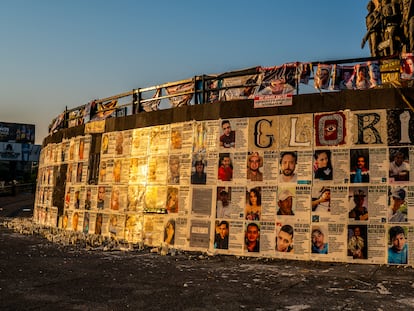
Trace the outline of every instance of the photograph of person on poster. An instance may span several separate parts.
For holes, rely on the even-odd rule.
[[[216,231],[214,244],[214,248],[217,249],[228,249],[229,241],[229,225],[228,221],[219,221],[221,222],[216,221]]]
[[[279,208],[277,212],[277,215],[285,215],[292,216],[294,215],[293,208],[293,199],[294,195],[290,190],[286,189],[283,189],[278,195],[278,204]]]
[[[350,211],[349,214],[349,218],[352,219],[356,220],[367,221],[368,219],[368,210],[365,204],[367,202],[366,197],[366,193],[364,189],[356,189],[353,194],[353,198],[354,206]],[[353,187],[349,189],[352,191]]]
[[[388,264],[407,264],[407,260],[408,248],[406,241],[406,234],[404,228],[400,226],[394,226],[389,229],[389,236],[391,244],[388,249]]]
[[[106,154],[108,153],[109,141],[109,134],[103,134],[102,139],[102,143],[101,148],[102,154]]]
[[[280,162],[280,167],[279,182],[296,182],[297,180],[296,172],[295,172],[297,161],[297,154],[296,152],[286,151],[288,152],[283,152],[281,153]]]
[[[247,197],[247,203],[245,209],[245,219],[248,220],[260,220],[261,216],[262,207],[261,204],[261,188],[259,187],[255,187],[257,188],[253,188],[248,192]]]
[[[98,190],[98,194],[97,207],[99,209],[104,209],[105,199],[105,194],[106,190],[104,186],[99,186]]]
[[[408,148],[403,148],[395,150],[390,149],[390,157],[389,172],[390,182],[397,181],[395,182],[402,181],[409,181],[409,177],[410,167],[408,156]]]
[[[311,239],[312,243],[311,248],[312,253],[323,254],[328,254],[328,243],[325,242],[325,236],[322,229],[321,228],[317,226],[312,228]]]
[[[358,226],[349,226],[348,229],[348,256],[352,256],[353,259],[366,259],[366,226],[362,226],[356,225]]]
[[[170,187],[168,187],[167,192],[167,200],[166,207],[167,213],[178,213],[178,202],[179,204],[178,197],[178,188]]]
[[[321,180],[332,180],[333,174],[333,172],[331,160],[331,151],[329,150],[318,150],[314,152],[314,179]]]
[[[180,180],[180,159],[178,155],[171,155],[169,159],[169,169],[168,182],[171,184],[179,184]]]
[[[218,179],[222,181],[231,181],[233,177],[233,168],[231,158],[229,153],[220,153],[219,158]]]
[[[331,198],[330,188],[326,187],[322,187],[317,198],[312,198],[312,204],[311,202],[313,212],[330,212]]]
[[[203,160],[196,160],[194,163],[194,171],[191,176],[191,184],[206,184],[206,181],[207,175],[204,171],[205,165]]]
[[[89,187],[86,191],[85,206],[85,210],[89,210],[91,209],[92,199],[92,192],[90,188]]]
[[[224,187],[217,187],[217,192],[216,213],[216,218],[228,218],[231,216],[230,209],[230,201],[229,196],[230,198],[230,193],[231,188],[230,187],[228,192]]]
[[[103,217],[102,213],[98,213],[96,216],[95,227],[95,234],[96,234],[100,235],[102,233],[102,229]]]
[[[406,191],[404,188],[400,187],[395,187],[390,196],[391,200],[390,205],[388,209],[388,221],[391,222],[407,222],[407,207],[405,203],[406,203]]]
[[[247,225],[245,235],[245,245],[248,252],[259,252],[260,250],[260,228],[258,224],[253,222]]]
[[[367,157],[368,150],[351,150],[351,159],[350,182],[353,183],[369,183],[369,170],[368,155]]]
[[[121,182],[121,178],[122,164],[122,160],[115,160],[115,161],[113,169],[113,182],[117,183]]]
[[[263,181],[263,174],[260,170],[260,169],[263,165],[263,159],[259,154],[258,152],[252,152],[248,154],[247,165],[247,179],[253,181]]]
[[[117,188],[113,188],[111,196],[111,210],[119,210],[120,208],[120,200],[119,202],[120,190]]]
[[[292,226],[287,224],[282,226],[277,234],[276,239],[276,251],[281,252],[288,252],[293,253],[294,251],[293,246],[293,242],[294,230]]]
[[[223,120],[221,124],[221,125],[223,132],[219,139],[220,141],[220,146],[226,148],[234,148],[235,146],[235,131],[231,129],[231,125],[229,120]]]
[[[173,219],[169,219],[164,227],[164,241],[165,243],[170,245],[174,245],[175,241],[175,220]]]
[[[123,153],[123,134],[122,132],[118,132],[116,137],[115,148],[116,155],[122,155]]]

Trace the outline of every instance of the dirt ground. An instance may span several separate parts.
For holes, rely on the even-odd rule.
[[[239,258],[232,256],[209,256],[197,253],[181,252],[174,255],[162,256],[149,250],[119,251],[85,250],[78,247],[54,244],[39,236],[23,235],[0,226],[0,310],[194,310],[408,310],[414,308],[414,270],[410,268],[370,265],[353,265],[329,263]]]
[[[186,252],[177,252],[173,255],[162,256],[148,249],[125,251],[105,251],[101,249],[87,250],[83,246],[52,243],[40,235],[24,235],[0,225],[0,310],[197,310],[354,310],[414,310],[414,269],[409,267],[313,262],[247,258],[232,256],[209,256],[205,254]],[[16,197],[0,197],[0,224],[6,224],[12,220],[30,218],[33,194],[20,194]]]

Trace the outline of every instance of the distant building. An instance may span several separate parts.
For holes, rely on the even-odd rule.
[[[10,123],[6,122],[0,122],[0,182],[5,182],[7,183],[15,180],[26,183],[35,181],[41,146],[34,144],[35,138],[35,125],[31,124]]]

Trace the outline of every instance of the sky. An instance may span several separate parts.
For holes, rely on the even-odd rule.
[[[365,21],[367,1],[359,0],[294,0],[284,1],[266,0],[217,0],[203,1],[181,0],[66,0],[1,0],[0,6],[0,121],[36,124],[36,143],[41,144],[51,121],[67,107],[72,108],[88,103],[92,99],[104,98],[139,88],[190,78],[196,75],[221,73],[258,66],[275,66],[297,61],[302,62],[370,57],[368,46],[361,50],[361,40],[366,32]]]

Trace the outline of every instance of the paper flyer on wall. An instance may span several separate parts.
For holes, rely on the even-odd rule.
[[[361,260],[368,260],[368,254],[369,252],[371,257],[371,254],[368,250],[369,248],[373,250],[375,248],[370,246],[370,241],[368,238],[368,225],[364,224],[351,224],[353,225],[348,225],[347,230],[347,257],[348,261],[353,261],[357,262]],[[371,226],[370,235],[373,233],[373,229]],[[372,261],[372,257],[369,259]]]
[[[163,155],[167,155],[169,150],[170,142],[170,125],[163,125],[161,126],[154,126],[150,128],[149,152],[151,155],[156,154]]]
[[[395,184],[406,183],[413,179],[413,174],[410,174],[410,169],[414,164],[414,152],[413,154],[414,148],[412,147],[396,147],[392,148],[389,148],[389,152],[388,159],[389,163],[388,180],[389,184]]]
[[[166,213],[166,205],[167,191],[167,187],[165,186],[147,186],[146,188],[145,197],[145,201],[144,212],[151,213],[159,213],[163,214]]]
[[[186,152],[190,153],[192,149],[194,128],[194,122],[190,121],[191,122],[184,122],[171,124],[170,148],[169,154],[183,153]]]
[[[246,182],[246,176],[247,172],[246,167],[247,157],[247,153],[245,152],[236,152],[232,154],[232,160],[234,160],[230,162],[230,166],[231,164],[233,169],[232,174],[232,178],[231,180],[233,184],[239,184],[244,185]],[[219,168],[219,179],[220,177],[220,166]]]
[[[269,150],[263,152],[263,160],[260,158],[262,157],[261,152],[249,152],[248,156],[247,165],[248,165],[247,172],[247,179],[253,181],[263,179],[263,182],[267,184],[273,184],[277,182],[278,174],[278,168],[279,154],[278,152]],[[254,170],[256,169],[256,165],[257,161],[258,163],[257,173],[255,174]],[[261,169],[261,162],[263,162],[263,166]],[[264,176],[261,179],[260,175]]]
[[[191,214],[193,215],[206,216],[210,217],[212,213],[212,204],[213,190],[211,186],[201,186],[197,187],[193,187],[192,190],[191,199],[192,197],[191,206]]]
[[[166,203],[165,210],[166,208],[166,213],[171,214],[177,214],[181,208],[179,199],[180,197],[180,188],[177,186],[168,186],[167,189]]]
[[[278,204],[277,197],[277,186],[267,186],[251,188],[248,185],[248,196],[246,201],[245,220],[254,220],[255,217],[250,216],[255,214],[252,210],[254,206],[254,199],[255,189],[256,191],[258,197],[256,203],[261,205],[261,216],[256,220],[265,221],[274,221],[277,209]]]
[[[99,183],[102,184],[107,184],[112,182],[113,174],[114,163],[114,159],[112,158],[104,160],[102,160],[100,161],[99,170]]]
[[[79,184],[86,183],[88,178],[88,167],[87,162],[79,162],[75,164],[76,166],[76,177],[75,181]]]
[[[130,161],[129,180],[129,184],[146,184],[147,179],[148,165],[148,157],[140,157],[138,158],[131,158]]]
[[[88,210],[94,209],[96,208],[97,188],[96,186],[84,186],[82,187],[81,188],[83,194],[84,192],[83,201],[83,206],[82,204],[83,209]]]
[[[98,210],[108,210],[110,206],[111,191],[111,187],[109,186],[99,185],[97,188],[97,203],[96,205]]]
[[[244,237],[243,221],[225,220],[216,220],[213,225],[214,227],[212,232],[214,237],[213,242],[213,249],[218,253],[224,253],[241,254],[243,253]]]
[[[188,219],[185,217],[179,217],[175,218],[175,226],[174,241],[174,245],[173,243],[174,248],[178,248],[186,250],[190,249],[189,248],[189,239],[190,237],[188,229]]]
[[[89,226],[89,232],[93,234],[98,234],[98,235],[102,234],[102,227],[103,219],[103,215],[101,212],[95,213],[97,212],[92,212],[90,213]]]
[[[364,227],[362,227],[361,234],[361,238],[365,240],[363,240],[363,247],[367,249],[366,260],[369,263],[373,263],[380,264],[384,263],[384,258],[387,262],[386,248],[384,246],[384,241],[388,241],[387,240],[386,224],[367,224],[367,235],[364,237],[362,234],[364,234]],[[365,254],[363,248],[361,252],[357,251],[362,247],[355,247],[356,242],[351,242],[351,238],[355,235],[355,229],[357,225],[352,226],[348,230],[348,258],[351,262],[357,259],[364,259]]]
[[[243,186],[227,186],[217,186],[216,189],[216,195],[215,214],[216,218],[221,219],[244,219],[244,211],[246,203],[246,188]]]
[[[165,215],[149,214],[144,215],[144,241],[145,245],[152,246],[160,246],[164,239],[164,223]]]
[[[135,128],[137,129],[133,129],[131,151],[131,155],[132,157],[145,156],[147,155],[149,146],[150,128]]]
[[[122,212],[126,210],[128,199],[128,186],[122,186],[114,185],[111,190],[110,206],[110,210],[113,211],[117,211]]]
[[[248,144],[247,136],[249,126],[249,122],[248,118],[240,118],[236,119],[220,119],[219,146],[219,152],[233,152],[237,149],[238,152],[242,151],[247,150]]]
[[[189,248],[193,250],[205,251],[205,250],[209,249],[210,245],[210,230],[211,224],[209,220],[195,219],[190,219],[189,231],[190,233]]]
[[[217,143],[218,145],[217,139],[219,131],[219,120],[213,120],[209,121],[194,121],[193,148],[193,153],[216,152],[217,150]]]
[[[349,166],[350,168],[349,159],[349,149],[333,149],[331,153],[332,169],[332,179],[334,184],[345,184],[349,182]],[[313,154],[317,157],[322,155],[323,150],[318,150]],[[329,162],[329,153],[325,153],[327,157]],[[317,170],[315,167],[315,174]]]
[[[339,186],[319,185],[315,185],[312,187],[311,202],[311,206],[312,212],[311,216],[312,222],[347,222],[348,214],[348,209],[343,207],[347,202],[348,187]]]
[[[378,183],[383,184],[387,183],[388,171],[388,166],[389,162],[387,152],[387,148],[369,148],[369,161],[368,165],[370,176],[370,182],[378,184]]]
[[[260,244],[260,255],[263,256],[275,256],[275,225],[276,225],[275,221],[261,221],[260,224],[260,234],[259,238]]]
[[[180,186],[179,190],[178,207],[179,205],[178,211],[178,215],[181,216],[185,216],[190,214],[190,209],[191,203],[190,199],[191,191],[189,186]]]
[[[114,132],[108,132],[102,134],[101,148],[101,158],[112,157],[114,157],[115,153],[115,141]]]
[[[108,228],[108,232],[110,237],[116,239],[122,239],[124,238],[125,220],[126,219],[125,214],[111,213],[109,216]]]
[[[191,170],[191,185],[200,185],[204,184],[215,185],[217,182],[217,168],[219,156],[217,153],[197,153],[193,154]]]
[[[91,135],[87,135],[83,137],[79,137],[78,151],[76,155],[77,155],[77,159],[74,160],[81,161],[88,161],[91,147],[92,136]]]
[[[168,164],[168,156],[166,155],[160,155],[154,154],[156,155],[150,155],[148,159],[148,170],[147,183],[150,184],[156,184],[165,185],[167,180]]]
[[[132,130],[129,130],[125,131],[121,131],[115,132],[115,157],[126,157],[130,155],[131,153],[131,147],[133,131]]]
[[[144,216],[141,214],[132,213],[128,213],[124,216],[126,217],[125,224],[124,237],[126,241],[132,243],[136,244],[142,242],[143,240],[143,236]]]
[[[187,153],[180,155],[179,160],[180,160],[179,164],[179,168],[180,174],[179,184],[184,185],[189,185],[191,182],[191,176],[193,172],[192,171],[192,154],[190,153]]]
[[[114,160],[114,164],[112,174],[112,182],[115,184],[128,184],[130,175],[129,173],[130,165],[130,159],[128,158],[117,158]]]
[[[143,212],[145,204],[145,199],[144,201],[146,187],[143,185],[129,185],[128,187],[127,206],[126,211],[131,212]]]
[[[367,198],[367,202],[369,217],[370,222],[385,223],[387,216],[387,210],[388,206],[387,201],[387,195],[388,189],[386,185],[370,185],[368,188]],[[352,192],[357,193],[360,189],[350,187],[350,196]],[[364,191],[364,189],[361,190]]]
[[[180,184],[180,172],[181,166],[180,155],[169,155],[168,160],[168,175],[167,180],[168,184]]]

